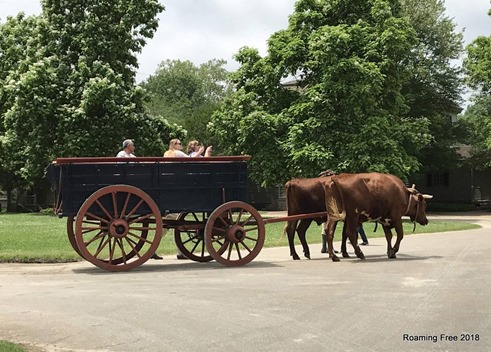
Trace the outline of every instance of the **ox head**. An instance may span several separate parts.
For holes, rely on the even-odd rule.
[[[407,210],[405,215],[409,216],[412,222],[417,222],[422,225],[428,225],[428,220],[426,216],[426,199],[430,199],[434,197],[432,195],[422,194],[415,189],[414,183],[411,188],[407,188],[408,194],[408,205]]]

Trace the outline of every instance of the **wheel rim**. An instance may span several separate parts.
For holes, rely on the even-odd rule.
[[[159,209],[153,200],[146,193],[135,187],[124,185],[114,185],[105,187],[95,192],[84,202],[77,215],[75,223],[75,239],[80,252],[84,258],[100,268],[111,271],[123,271],[135,268],[147,261],[155,252],[160,242],[162,231],[162,221]]]
[[[226,203],[217,208],[210,216],[205,227],[205,242],[209,253],[215,260],[227,266],[239,266],[247,264],[257,256],[262,248],[265,238],[265,230],[264,223],[261,216],[256,209],[246,203],[238,201]]]
[[[74,218],[75,217],[71,216],[67,218],[67,236],[70,244],[79,256],[83,258],[83,257],[78,247],[75,236],[74,223]]]
[[[176,220],[202,223],[203,227],[204,228],[188,230],[180,230],[176,228],[174,233],[174,237],[176,245],[182,253],[188,258],[194,261],[201,262],[207,262],[213,260],[213,257],[209,254],[204,241],[204,229],[207,217],[206,213],[180,213]]]

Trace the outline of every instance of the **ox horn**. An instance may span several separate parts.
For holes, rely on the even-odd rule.
[[[428,199],[432,199],[433,197],[433,195],[423,194],[422,193],[423,198]]]

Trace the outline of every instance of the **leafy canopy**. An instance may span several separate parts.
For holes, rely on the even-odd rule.
[[[256,49],[244,47],[234,57],[242,66],[231,77],[237,89],[221,110],[214,115],[210,128],[226,152],[252,154],[253,177],[264,184],[278,183],[293,176],[314,176],[327,168],[342,172],[380,171],[404,176],[417,169],[419,164],[415,155],[429,140],[427,118],[407,118],[408,107],[401,90],[409,76],[407,60],[416,41],[415,33],[407,18],[403,17],[398,1],[380,0],[301,0],[296,3],[294,13],[290,16],[288,28],[272,35],[268,41],[268,54],[262,58]]]

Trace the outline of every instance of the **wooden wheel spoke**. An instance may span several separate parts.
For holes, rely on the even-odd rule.
[[[236,225],[237,224],[241,223],[240,222],[240,220],[242,216],[244,209],[241,208],[237,217]]]
[[[102,231],[99,232],[99,233],[90,240],[88,242],[84,242],[84,244],[86,247],[90,245],[92,243],[98,240],[99,239],[104,238],[102,237],[106,236],[106,233]]]
[[[112,239],[110,237],[109,242],[109,263],[112,263],[112,261],[114,257],[115,243],[113,243]],[[115,238],[114,241],[115,242]]]
[[[259,240],[256,238],[251,237],[247,236],[245,236],[243,237],[249,240],[257,242]]]
[[[119,217],[118,215],[117,198],[117,192],[113,192],[111,193],[112,197],[113,206],[114,214],[114,218],[118,218]]]
[[[229,225],[229,223],[225,221],[225,219],[221,216],[219,216],[218,219],[220,219],[220,220],[227,228]]]
[[[153,242],[149,240],[148,240],[145,238],[137,235],[131,232],[128,232],[128,235],[132,236],[136,238],[140,241],[143,241],[150,245],[154,243]]]
[[[182,242],[184,245],[190,242],[191,241],[192,241],[198,238],[197,234],[196,236],[192,237],[190,236],[188,240]]]
[[[236,250],[240,261],[242,259],[241,252],[239,248],[239,247],[238,243],[235,243]]]
[[[116,239],[117,242],[119,247],[121,250],[123,261],[124,265],[125,264],[127,263],[126,254],[126,253],[123,246],[122,239]]]
[[[138,203],[133,208],[126,216],[125,218],[126,220],[133,215],[140,206],[144,201],[143,199],[140,199]]]
[[[242,225],[244,227],[248,224],[251,219],[254,219],[254,215],[252,213]]]
[[[98,249],[94,255],[93,256],[97,258],[98,256],[101,252],[107,245],[110,241],[111,237],[109,235],[105,242],[103,244],[102,238],[100,243]]]
[[[204,241],[201,241],[202,244],[201,249],[201,257],[204,257],[205,248],[205,244]]]
[[[215,231],[223,233],[226,233],[227,230],[223,228],[217,227],[213,227],[213,229],[212,230],[214,234],[215,232]]]
[[[198,241],[198,243],[197,241],[190,252],[194,254],[194,252],[200,243],[200,241]]]
[[[154,215],[151,213],[148,214],[144,215],[130,221],[128,221],[128,224],[134,224],[136,222],[140,222],[146,219],[148,219]]]
[[[99,200],[100,199],[96,199],[95,202],[106,215],[108,219],[112,219],[112,215],[109,212],[102,204]],[[90,214],[88,211],[87,214]]]
[[[129,200],[131,196],[131,193],[127,193],[127,195],[122,209],[120,215],[121,220],[125,215],[126,210],[129,203]]]
[[[140,256],[139,252],[136,247],[137,245],[138,244],[131,239],[132,238],[125,237],[124,238],[128,243],[132,249],[132,252],[136,254],[139,258],[141,258],[141,254]]]
[[[244,232],[246,232],[255,231],[259,229],[259,227],[257,226],[253,227],[252,227],[245,229],[244,228]]]
[[[233,243],[231,242],[230,241],[228,248],[227,260],[231,261],[230,260],[230,259],[233,247]]]
[[[249,249],[249,248],[245,243],[244,241],[240,241],[240,242],[249,253],[253,252],[251,251],[253,250]]]
[[[87,214],[86,216],[106,223],[107,225],[109,222],[109,221],[96,215],[89,212],[85,213]],[[84,219],[83,222],[83,223],[88,224],[95,224],[97,223],[91,221],[91,220]]]
[[[82,233],[87,233],[93,231],[101,230],[104,229],[100,226],[95,226],[97,227],[81,227]]]

